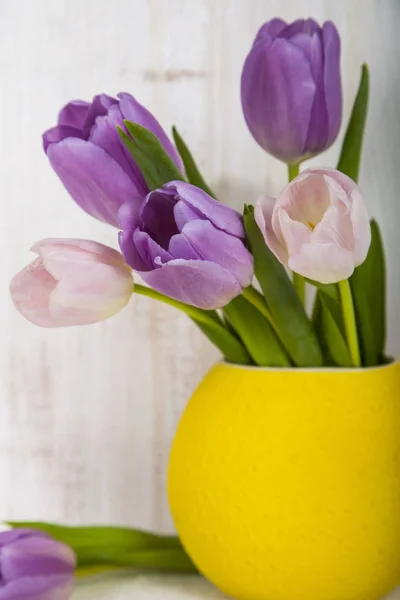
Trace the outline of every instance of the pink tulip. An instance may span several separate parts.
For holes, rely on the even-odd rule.
[[[133,291],[133,278],[130,269],[119,252],[102,244],[91,241],[78,239],[45,239],[35,244],[31,250],[39,255],[33,262],[16,275],[11,282],[10,289],[12,299],[19,312],[32,323],[44,327],[58,327],[89,324],[103,320],[114,315],[126,305]]]
[[[308,169],[298,176],[286,187],[278,198],[260,197],[255,210],[256,221],[262,232],[267,245],[280,262],[295,272],[307,278],[324,284],[333,283],[349,278],[356,267],[365,260],[371,241],[371,233],[368,213],[359,188],[353,180],[335,169]]]

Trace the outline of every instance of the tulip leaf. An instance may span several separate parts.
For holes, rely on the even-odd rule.
[[[355,181],[358,180],[361,156],[364,133],[367,114],[369,95],[369,72],[367,64],[362,65],[361,77],[359,86],[344,139],[338,164],[337,169],[347,175]]]
[[[175,144],[182,159],[184,165],[187,178],[190,183],[198,187],[215,199],[216,197],[205,181],[196,164],[190,150],[177,130],[175,126],[173,126],[172,131]]]
[[[245,205],[244,221],[248,244],[254,257],[255,273],[263,292],[268,307],[281,339],[294,364],[300,367],[321,366],[323,361],[322,352],[314,329],[297,294],[293,285],[288,276],[284,267],[276,258],[266,245],[261,232],[254,218],[254,207]]]
[[[337,301],[335,302],[340,303],[340,297],[338,288],[336,284],[323,284],[307,278],[304,278],[306,282],[312,285],[322,292],[324,295],[328,295],[331,299]]]
[[[187,572],[196,572],[194,565],[184,550],[177,536],[161,536],[134,529],[117,527],[95,526],[71,527],[39,522],[13,522],[8,524],[15,528],[30,528],[45,532],[55,539],[64,543],[73,549],[77,557],[77,567],[78,575],[88,574],[93,570],[108,570],[117,567],[137,567],[158,570],[169,570]]]
[[[224,307],[223,311],[229,322],[241,339],[256,365],[263,366],[288,367],[291,363],[280,341],[272,327],[266,318],[247,300],[242,296],[238,296],[232,300],[229,304]]]
[[[354,302],[361,353],[364,366],[372,366],[380,364],[384,361],[386,338],[386,275],[384,251],[380,230],[376,220],[371,220],[371,243],[366,260],[356,269],[350,279],[350,283]]]
[[[136,123],[124,120],[124,124],[130,136],[120,127],[118,127],[119,134],[124,144],[138,165],[143,176],[150,190],[154,190],[171,181],[178,180],[184,180],[182,174],[157,137],[151,131]]]
[[[325,355],[329,357],[335,366],[344,367],[352,367],[352,360],[348,348],[345,335],[344,328],[341,305],[333,295],[324,293],[320,289],[317,295],[316,302],[320,302],[320,306],[319,325],[317,329],[321,345]],[[337,289],[337,285],[332,287]]]

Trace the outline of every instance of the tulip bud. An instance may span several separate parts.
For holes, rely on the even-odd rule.
[[[128,93],[120,93],[118,99],[102,94],[94,97],[92,102],[73,101],[66,105],[60,112],[57,125],[43,134],[44,148],[53,168],[72,197],[82,209],[91,215],[114,226],[118,226],[117,217],[118,209],[126,200],[143,199],[149,190],[138,166],[121,141],[116,126],[124,127],[123,120],[126,119],[149,129],[160,141],[177,166],[182,170],[182,165],[179,155],[163,129],[151,113]]]
[[[313,19],[295,21],[289,25],[280,19],[274,19],[261,26],[243,68],[241,83],[242,106],[246,122],[254,138],[264,150],[286,163],[293,164],[326,150],[334,141],[338,133],[341,121],[342,101],[340,73],[340,39],[336,28],[329,20],[321,28]]]
[[[359,188],[353,180],[335,169],[308,169],[298,176],[286,187],[278,198],[263,197],[258,200],[255,210],[255,218],[268,246],[282,264],[289,267],[293,271],[307,278],[324,284],[333,283],[347,279],[352,275],[354,268],[361,264],[366,258],[371,241],[371,231],[368,213]]]
[[[10,286],[11,297],[16,307],[22,315],[34,324],[44,327],[57,327],[90,324],[100,321],[112,316],[123,308],[128,302],[133,291],[133,280],[131,271],[119,252],[102,244],[86,240],[72,239],[47,239],[36,243],[31,250],[38,254],[37,258],[14,277]]]
[[[120,237],[120,246],[127,262],[150,286],[168,296],[203,309],[213,309],[223,307],[251,283],[253,275],[253,258],[244,245],[245,234],[241,215],[232,209],[218,202],[196,186],[175,180],[148,194],[139,210],[135,203],[127,203],[120,209],[119,216],[122,231]]]
[[[38,531],[26,529],[15,529],[0,533],[0,600],[67,600],[71,596],[74,585],[74,572],[76,561],[73,551],[67,546]]]

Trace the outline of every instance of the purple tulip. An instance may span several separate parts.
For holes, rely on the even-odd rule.
[[[74,572],[76,560],[73,551],[67,546],[38,531],[26,529],[15,529],[0,533],[0,600],[67,600],[72,593],[74,584]]]
[[[299,20],[289,24],[280,19],[274,19],[261,26],[243,68],[241,83],[242,106],[246,122],[254,138],[263,149],[286,163],[293,164],[326,150],[334,141],[340,128],[342,108],[342,99],[340,69],[340,40],[338,32],[333,23],[327,20],[321,28],[313,19]]]
[[[244,245],[245,234],[241,215],[232,209],[219,203],[199,188],[185,182],[173,181],[148,194],[139,208],[135,202],[128,202],[119,210],[119,218],[122,231],[120,235],[120,246],[127,262],[142,278],[151,287],[177,300],[205,309],[216,309],[224,306],[250,284],[253,276],[253,258]]]
[[[92,103],[77,100],[69,103],[59,112],[58,125],[44,133],[43,140],[44,148],[52,166],[68,191],[81,208],[91,215],[114,226],[118,226],[117,217],[118,210],[124,202],[138,198],[142,200],[149,190],[137,164],[121,142],[116,125],[123,127],[124,118],[144,126],[156,135],[178,167],[182,169],[181,160],[169,138],[153,115],[129,94],[120,92],[118,99],[102,94],[94,97]]]

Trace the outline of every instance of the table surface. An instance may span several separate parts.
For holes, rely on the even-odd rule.
[[[221,594],[209,583],[204,579],[195,575],[143,575],[115,574],[106,578],[94,578],[82,581],[78,586],[72,600],[126,600],[130,599],[139,600],[222,600],[227,597]],[[400,587],[385,599],[388,600],[400,600]]]

